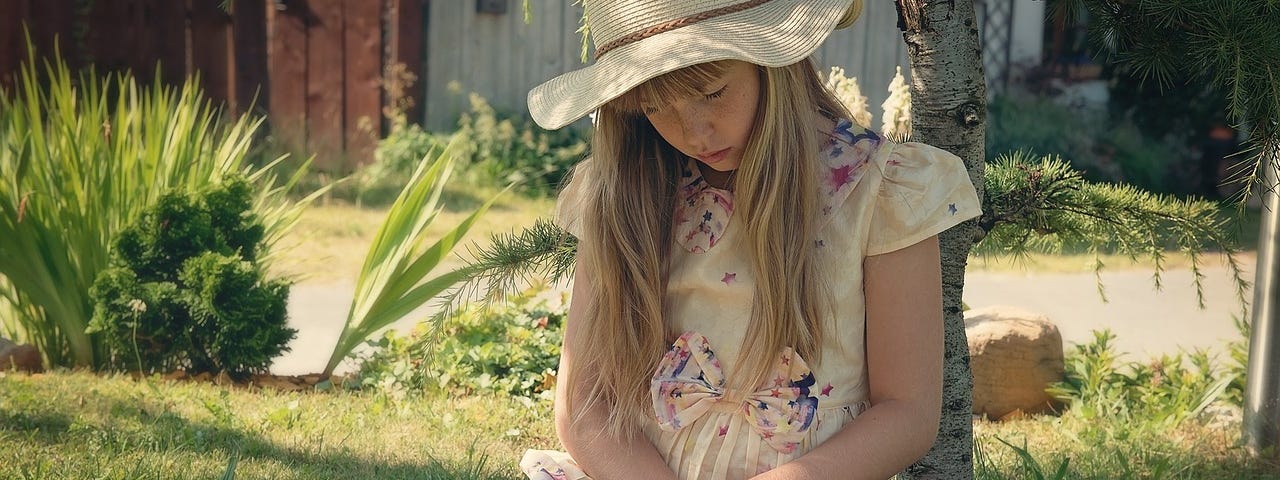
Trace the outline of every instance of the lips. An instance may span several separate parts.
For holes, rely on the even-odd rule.
[[[731,151],[731,147],[706,154],[701,154],[696,157],[704,163],[709,165],[720,162],[726,158]]]

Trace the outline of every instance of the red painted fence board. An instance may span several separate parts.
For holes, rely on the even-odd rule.
[[[342,151],[344,127],[344,104],[341,98],[345,91],[344,78],[344,28],[342,0],[309,0],[312,15],[307,32],[307,53],[308,75],[306,80],[307,124],[308,132],[307,145],[316,157],[316,167],[328,170],[338,170],[343,164]]]
[[[268,114],[273,133],[288,143],[317,154],[317,168],[344,172],[371,160],[376,138],[384,132],[383,108],[386,101],[382,81],[385,62],[401,62],[418,77],[416,86],[407,91],[415,106],[408,114],[410,121],[421,122],[423,83],[425,79],[423,22],[428,0],[234,0],[229,13],[218,0],[0,0],[0,87],[8,89],[27,54],[24,24],[40,57],[51,56],[58,44],[63,58],[73,69],[93,65],[99,74],[129,70],[145,84],[158,77],[164,84],[179,85],[190,75],[199,73],[206,96],[239,114],[251,108]]]
[[[308,73],[307,56],[308,51],[307,26],[309,14],[305,2],[289,2],[284,9],[268,7],[267,16],[268,21],[267,42],[268,69],[267,94],[272,132],[290,145],[304,145],[307,137],[306,120],[307,116],[306,83]]]
[[[427,72],[423,60],[424,40],[422,26],[428,3],[424,0],[391,0],[389,16],[390,62],[403,64],[408,72],[413,72],[417,78],[415,82],[404,94],[413,104],[405,113],[410,122],[420,123],[424,121],[423,94],[426,90],[421,87],[427,83]],[[393,100],[387,97],[387,101]]]
[[[345,56],[344,135],[349,166],[355,166],[372,161],[376,133],[380,131],[382,98],[381,81],[382,34],[380,28],[381,2],[346,2],[345,11],[344,52]]]
[[[191,0],[189,14],[190,22],[191,66],[200,76],[202,86],[206,94],[213,98],[228,102],[234,109],[234,58],[232,54],[231,27],[230,16],[220,7],[220,0]]]

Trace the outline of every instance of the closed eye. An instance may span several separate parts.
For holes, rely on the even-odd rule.
[[[706,99],[711,100],[716,99],[722,97],[727,89],[727,85],[712,93],[704,95]]]

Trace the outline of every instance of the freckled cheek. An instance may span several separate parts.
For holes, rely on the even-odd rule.
[[[675,120],[660,118],[650,118],[650,123],[663,139],[668,143],[687,155],[693,156],[684,144],[683,131],[682,126]]]

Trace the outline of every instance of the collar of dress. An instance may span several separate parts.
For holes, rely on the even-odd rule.
[[[832,130],[824,133],[824,140],[819,152],[821,164],[818,170],[819,228],[825,227],[862,177],[868,162],[883,141],[880,136],[845,119],[839,119]],[[704,253],[716,246],[724,234],[732,218],[734,206],[732,192],[712,186],[704,179],[695,160],[689,157],[683,167],[677,195],[674,222],[675,240],[691,253]]]

